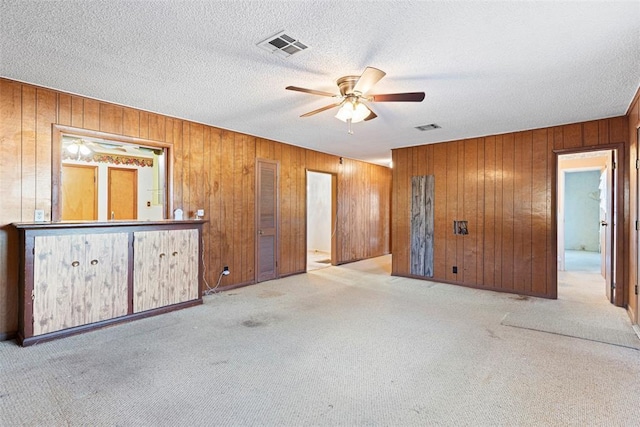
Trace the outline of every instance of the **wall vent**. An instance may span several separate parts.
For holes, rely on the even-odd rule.
[[[293,55],[309,49],[309,46],[290,36],[283,31],[282,31],[258,43],[257,46],[262,48],[284,59],[285,59]]]
[[[441,128],[442,127],[438,125],[434,123],[432,124],[423,125],[415,127],[417,129],[421,131],[425,131],[437,129]]]

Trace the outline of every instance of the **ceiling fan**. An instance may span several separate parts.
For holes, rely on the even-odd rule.
[[[351,123],[371,120],[378,117],[365,102],[420,102],[424,100],[425,92],[418,92],[387,94],[370,95],[366,93],[387,74],[377,68],[367,67],[361,76],[343,76],[336,81],[340,94],[335,94],[327,92],[291,86],[286,87],[286,89],[316,95],[336,98],[336,102],[304,114],[299,117],[308,117],[332,108],[341,107],[335,117],[349,124],[349,133],[352,134]]]

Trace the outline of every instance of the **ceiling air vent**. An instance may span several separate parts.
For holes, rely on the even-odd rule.
[[[285,59],[295,54],[303,51],[309,49],[309,46],[288,35],[283,31],[268,38],[257,44],[260,47],[284,59]]]
[[[415,127],[417,129],[421,131],[427,131],[441,128],[440,126],[434,123],[432,124],[423,125]]]

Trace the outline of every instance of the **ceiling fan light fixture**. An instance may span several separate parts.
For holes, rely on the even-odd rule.
[[[351,120],[351,123],[358,123],[364,121],[372,112],[362,103],[356,101],[354,102],[345,102],[338,112],[335,117],[344,122]]]
[[[338,119],[344,122],[347,122],[347,120],[352,119],[353,113],[353,105],[349,102],[345,102],[339,110],[335,116]]]

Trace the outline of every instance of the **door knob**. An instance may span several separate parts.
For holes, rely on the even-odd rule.
[[[600,225],[603,226],[608,226],[608,223],[606,221],[602,220],[601,222],[600,220]]]
[[[262,230],[259,230],[258,233],[260,235],[264,234],[263,233]]]

